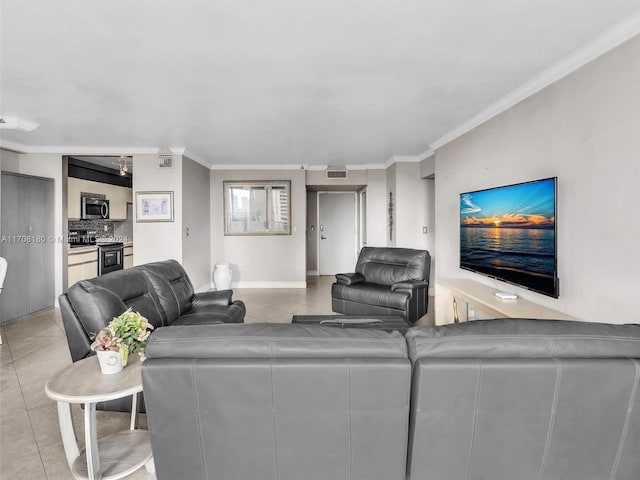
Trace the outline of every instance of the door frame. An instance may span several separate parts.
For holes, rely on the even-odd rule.
[[[361,231],[359,205],[359,196],[358,191],[349,191],[321,190],[316,192],[316,213],[317,217],[316,240],[316,261],[318,276],[321,276],[320,253],[320,237],[322,233],[320,226],[320,194],[352,194],[354,197],[354,210],[355,220],[354,227],[355,231],[354,242],[354,252],[356,255],[356,260],[359,252],[359,242]],[[354,258],[354,269],[355,267],[355,260]]]

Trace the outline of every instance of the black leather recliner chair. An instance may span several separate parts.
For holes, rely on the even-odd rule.
[[[399,248],[363,247],[360,253],[354,273],[336,274],[336,282],[332,286],[332,308],[334,312],[350,315],[360,315],[401,316],[410,322],[414,322],[427,312],[430,265],[431,261],[429,251]]]

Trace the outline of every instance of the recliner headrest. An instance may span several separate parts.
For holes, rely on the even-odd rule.
[[[412,280],[426,280],[429,272],[430,258],[429,253],[425,250],[397,248],[363,247],[360,253],[356,267],[356,272],[364,276],[366,282],[385,285]]]

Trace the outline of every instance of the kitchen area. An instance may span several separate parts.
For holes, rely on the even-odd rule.
[[[0,257],[5,258],[8,266],[0,300],[0,326],[55,307],[57,296],[76,282],[112,271],[131,267],[133,263],[133,211],[132,176],[133,168],[131,156],[81,156],[46,154],[30,155],[0,149]]]
[[[133,267],[133,235],[132,158],[128,156],[113,157],[107,156],[69,156],[68,162],[67,197],[68,245],[66,286],[68,287],[81,280],[91,278],[113,271]]]

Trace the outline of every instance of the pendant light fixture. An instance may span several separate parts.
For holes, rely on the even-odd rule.
[[[119,173],[122,177],[123,176],[128,172],[128,167],[127,163],[128,161],[128,157],[124,156],[120,156],[119,160],[118,161],[114,161],[112,162],[113,164],[118,166],[119,168]]]

